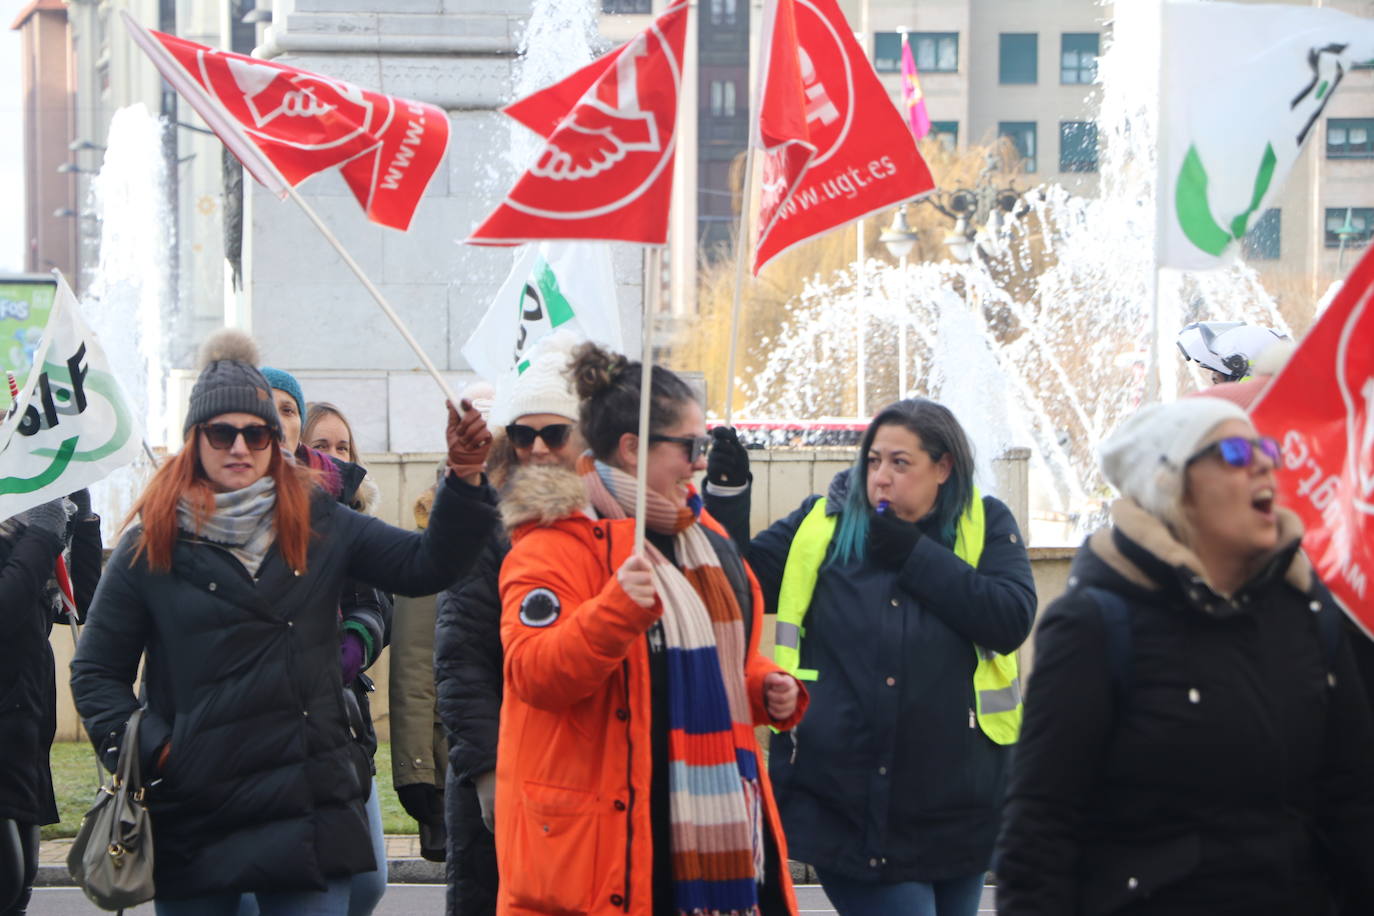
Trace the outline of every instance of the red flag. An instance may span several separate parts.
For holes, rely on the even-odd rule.
[[[189,103],[258,181],[282,198],[287,194],[283,181],[293,186],[321,171],[338,166],[349,187],[371,221],[405,231],[424,190],[446,151],[450,126],[445,112],[434,106],[362,89],[349,83],[280,64],[215,49],[139,26],[125,13],[125,21],[135,42],[146,52],[161,74]]]
[[[546,138],[546,144],[531,168],[523,174],[501,204],[466,239],[471,244],[512,245],[538,240],[561,239],[612,240],[657,245],[666,243],[675,141],[675,128],[687,18],[687,3],[679,2],[623,47],[602,57],[562,81],[504,108],[506,113]]]
[[[835,0],[770,0],[765,22],[768,56],[756,144],[765,152],[754,270],[756,275],[767,262],[793,245],[869,214],[929,192],[935,185],[910,131],[865,56]]]
[[[1374,636],[1374,602],[1371,598],[1369,578],[1374,569],[1374,253],[1366,253],[1288,363],[1251,408],[1251,418],[1258,431],[1280,440],[1284,452],[1278,478],[1281,502],[1300,516],[1306,528],[1303,546],[1326,585],[1365,632]]]

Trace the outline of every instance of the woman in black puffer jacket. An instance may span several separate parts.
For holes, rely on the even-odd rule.
[[[437,494],[430,525],[423,534],[405,532],[347,509],[314,485],[309,470],[287,460],[279,444],[280,426],[250,340],[240,337],[213,341],[190,400],[183,451],[164,464],[136,506],[142,524],[125,534],[109,563],[71,670],[74,697],[103,762],[113,764],[128,716],[140,703],[132,688],[140,657],[146,652],[142,689],[147,709],[142,722],[140,748],[156,847],[156,909],[160,915],[236,911],[241,894],[254,893],[263,916],[304,912],[342,916],[348,909],[350,876],[375,869],[364,807],[371,765],[349,725],[340,674],[338,608],[342,586],[348,577],[403,594],[432,593],[450,584],[469,567],[494,520],[491,490],[482,483],[481,468],[490,439],[480,416],[465,403],[462,418],[450,407],[447,433],[449,470]]]
[[[100,519],[91,514],[90,497],[84,489],[68,499],[53,500],[0,523],[0,617],[7,646],[7,661],[0,669],[0,916],[18,916],[26,912],[37,870],[39,827],[59,821],[48,758],[56,727],[56,700],[54,658],[49,639],[54,622],[67,620],[54,577],[54,564],[66,546],[70,546],[70,569],[77,612],[83,616],[100,575],[101,550]]]
[[[1038,630],[1023,735],[1014,760],[999,847],[998,912],[1018,916],[1071,916],[1075,914],[1303,916],[1374,913],[1374,725],[1341,623],[1341,613],[1300,549],[1302,530],[1296,516],[1275,506],[1277,442],[1259,438],[1240,407],[1215,398],[1192,398],[1168,405],[1150,405],[1124,424],[1102,448],[1103,473],[1122,494],[1111,511],[1111,525],[1089,537],[1074,562],[1068,592],[1048,607]]]

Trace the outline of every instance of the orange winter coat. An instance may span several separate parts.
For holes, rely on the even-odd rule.
[[[501,916],[652,913],[650,681],[646,631],[662,613],[661,605],[642,609],[622,591],[614,574],[633,550],[633,522],[625,520],[594,520],[582,510],[587,501],[581,480],[568,470],[541,468],[522,471],[501,503],[514,542],[500,575],[505,680],[497,758],[496,845],[501,879],[497,911]],[[764,675],[781,669],[758,653],[764,603],[751,571],[754,604],[744,672],[755,723],[791,729],[801,718],[807,699],[803,689],[795,715],[785,722],[773,722],[764,705]],[[764,764],[759,764],[766,822],[782,860],[776,867],[791,914],[797,913],[780,820]],[[704,512],[702,521],[720,531]]]

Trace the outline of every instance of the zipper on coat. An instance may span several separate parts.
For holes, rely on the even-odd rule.
[[[789,762],[789,764],[795,764],[797,759],[799,747],[799,740],[795,726],[789,733],[791,738],[792,746]]]
[[[635,792],[633,784],[633,754],[632,721],[628,715],[625,721],[627,748],[626,768],[627,776],[626,782],[627,786],[626,837],[625,879],[622,911],[629,913],[631,904],[631,879],[633,840],[633,816],[635,801]],[[630,710],[629,664],[627,660],[622,660],[622,676],[625,692],[625,709]]]
[[[969,710],[969,728],[974,730],[977,726],[976,719],[976,714],[974,708],[970,707]]]

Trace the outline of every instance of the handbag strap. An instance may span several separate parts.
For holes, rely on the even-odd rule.
[[[141,800],[142,788],[139,755],[139,728],[144,710],[140,706],[129,717],[123,735],[114,778],[114,788],[126,787],[126,791],[131,795]]]

